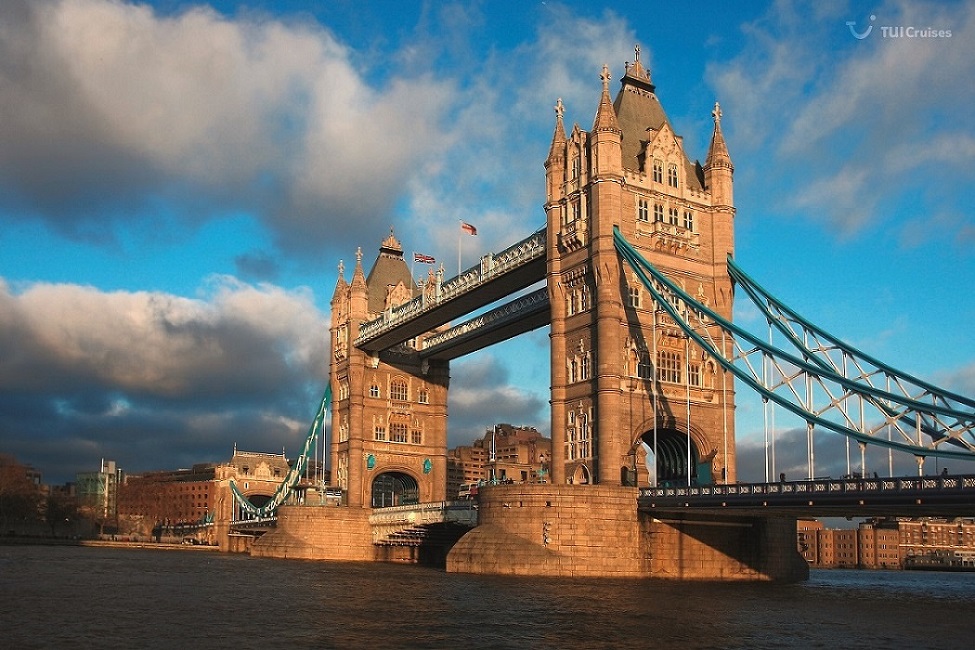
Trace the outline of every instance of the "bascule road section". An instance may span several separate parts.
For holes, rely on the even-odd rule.
[[[590,127],[566,124],[562,100],[556,100],[553,137],[544,164],[544,227],[451,278],[431,266],[416,279],[392,230],[382,242],[369,270],[360,247],[349,280],[342,261],[332,298],[329,331],[329,387],[306,443],[306,452],[328,424],[329,483],[312,487],[295,480],[263,509],[245,509],[255,517],[276,516],[276,527],[252,543],[255,555],[314,559],[419,561],[437,557],[448,571],[497,574],[763,581],[802,581],[809,571],[797,548],[795,518],[823,514],[955,513],[975,506],[971,476],[925,478],[923,461],[930,457],[975,459],[975,401],[917,380],[839,341],[788,309],[735,265],[734,167],[723,132],[721,107],[714,103],[709,145],[702,161],[691,157],[665,111],[637,46],[633,62],[626,62],[614,97],[608,65],[593,86],[595,117]],[[531,482],[483,485],[475,501],[453,506],[447,492],[450,361],[543,326],[549,327],[551,455]],[[742,485],[737,477],[735,411],[739,393],[782,408],[806,424],[809,480]],[[917,457],[919,479],[816,479],[816,440],[819,435],[843,435],[861,451],[860,476],[867,477],[865,449],[872,446]],[[754,334],[733,322],[736,291],[751,300],[768,323],[768,333]]]

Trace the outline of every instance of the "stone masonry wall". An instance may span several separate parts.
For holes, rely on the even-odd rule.
[[[376,559],[369,519],[370,509],[339,507],[280,506],[278,510],[277,528],[255,541],[251,549],[252,556],[318,560],[371,561]]]
[[[635,577],[648,575],[648,563],[643,551],[646,547],[636,511],[637,489],[612,486],[547,485],[504,485],[482,488],[479,495],[479,525],[460,540],[448,554],[447,572],[528,575]]]

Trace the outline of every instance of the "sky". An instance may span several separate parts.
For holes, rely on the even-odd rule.
[[[464,240],[464,266],[543,227],[544,168],[555,122],[554,103],[562,97],[568,127],[592,128],[605,63],[617,80],[638,42],[661,101],[692,160],[706,157],[715,100],[722,104],[722,126],[735,167],[736,260],[751,276],[808,319],[889,364],[959,393],[975,396],[975,191],[975,3],[914,1],[754,3],[574,2],[233,1],[5,0],[0,5],[0,450],[40,469],[47,483],[62,483],[110,458],[129,473],[227,461],[235,448],[297,455],[326,383],[329,304],[341,259],[350,269],[359,245],[368,266],[391,226],[406,250],[434,256],[452,272],[456,267],[459,218],[477,226],[478,235]],[[449,443],[468,444],[498,421],[549,430],[546,328],[451,363]],[[766,468],[761,401],[738,392],[739,479],[762,480]],[[775,424],[777,472],[805,473],[805,429],[781,415]],[[844,440],[823,432],[817,440],[817,475],[845,473]],[[735,320],[765,326],[740,299]]]

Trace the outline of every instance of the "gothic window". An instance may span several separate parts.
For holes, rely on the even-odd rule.
[[[386,432],[386,428],[383,426],[376,426],[374,430],[374,439],[378,441],[384,441],[387,439]]]
[[[701,386],[701,380],[700,365],[696,364],[690,364],[688,371],[688,383],[693,386]]]
[[[591,370],[591,362],[589,353],[585,353],[581,359],[580,372],[580,380],[584,381],[585,380],[589,379]]]
[[[662,161],[658,159],[653,159],[653,181],[659,183],[663,183],[663,165]]]
[[[590,455],[590,432],[589,428],[588,415],[584,413],[580,413],[579,420],[578,451],[577,456],[580,458],[588,458]]]
[[[693,212],[689,210],[685,210],[684,215],[684,228],[690,231],[694,231],[694,216]]]
[[[680,224],[680,216],[679,209],[675,207],[669,208],[669,224],[676,226]]]
[[[581,217],[581,204],[579,200],[573,201],[571,206],[572,212],[572,220],[575,221],[579,220]]]
[[[638,354],[637,367],[637,376],[642,379],[652,379],[651,371],[652,371],[650,360],[650,353],[646,350],[640,350]]]
[[[654,203],[654,222],[663,222],[664,218],[664,209],[663,205],[659,203]]]
[[[668,165],[668,179],[667,181],[669,186],[676,188],[678,187],[678,172],[676,164],[672,163]]]
[[[371,398],[380,398],[380,390],[378,385],[374,384],[370,386],[369,393]]]
[[[339,387],[339,400],[344,400],[349,398],[349,383],[345,380],[341,380]]]
[[[417,445],[422,444],[422,431],[417,430],[413,430],[411,433],[411,443]]]
[[[421,388],[418,395],[418,402],[421,404],[429,404],[429,391],[425,388]]]
[[[571,316],[575,314],[577,310],[577,297],[576,290],[570,288],[567,298],[566,311],[567,316]]]
[[[649,210],[648,201],[644,198],[638,198],[638,207],[637,220],[643,222],[649,221]]]
[[[399,443],[406,443],[408,440],[408,430],[409,428],[406,423],[390,423],[390,438],[392,442]]]
[[[575,359],[571,359],[569,366],[569,383],[574,383],[577,381],[578,373],[578,363]]]
[[[640,308],[641,304],[641,294],[639,286],[629,286],[628,289],[628,294],[629,306],[635,308]]]
[[[408,390],[406,382],[400,379],[395,379],[391,381],[390,388],[390,399],[396,401],[408,401]]]
[[[590,309],[590,298],[588,286],[587,284],[582,284],[579,289],[580,291],[580,311],[586,311]]]
[[[657,378],[659,381],[673,383],[681,383],[682,379],[681,366],[681,359],[679,354],[675,352],[666,350],[662,350],[658,352],[657,369]]]
[[[343,415],[342,420],[339,427],[339,441],[342,442],[348,441],[349,437],[349,428],[348,415]]]
[[[580,176],[581,168],[580,156],[573,156],[571,164],[571,178],[574,179],[578,178]]]

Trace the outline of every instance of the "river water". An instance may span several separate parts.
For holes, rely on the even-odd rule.
[[[449,574],[439,570],[400,565],[273,560],[217,553],[111,548],[0,546],[0,647],[5,648],[253,648],[320,649],[397,648],[517,649],[536,648],[718,648],[975,648],[975,573],[814,571],[809,582],[793,585],[659,582],[655,581],[493,577]]]

